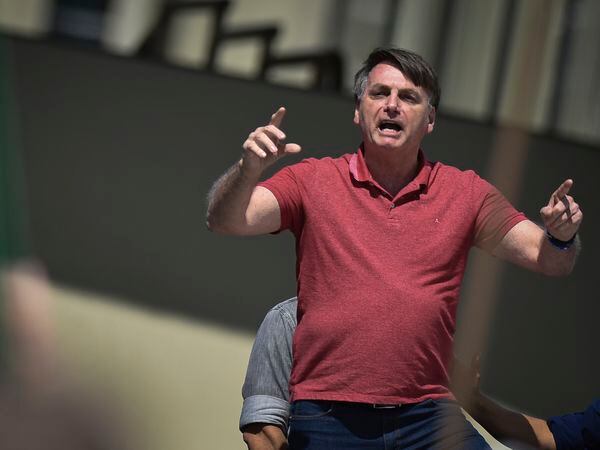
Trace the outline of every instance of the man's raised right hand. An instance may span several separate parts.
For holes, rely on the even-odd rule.
[[[285,143],[286,135],[280,128],[281,124],[286,113],[285,107],[280,107],[271,117],[269,124],[265,126],[258,127],[251,133],[243,144],[242,170],[259,175],[269,166],[286,154],[292,154],[300,152],[301,148],[298,144],[292,143]]]

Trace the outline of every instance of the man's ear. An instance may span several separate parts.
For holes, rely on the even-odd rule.
[[[431,133],[433,131],[435,123],[436,113],[436,108],[432,106],[431,105],[430,110],[428,116],[428,122],[427,133]]]
[[[353,120],[354,124],[359,125],[360,123],[359,107],[359,103],[356,103],[355,106],[354,115]]]

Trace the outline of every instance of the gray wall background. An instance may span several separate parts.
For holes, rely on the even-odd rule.
[[[319,94],[147,63],[45,42],[10,39],[11,72],[19,103],[20,138],[25,170],[31,238],[36,254],[48,265],[51,276],[62,283],[128,298],[153,308],[214,321],[235,328],[254,331],[270,305],[295,294],[294,241],[290,233],[254,238],[220,237],[207,231],[204,224],[205,196],[213,181],[239,157],[243,140],[256,126],[263,124],[280,104],[289,108],[284,127],[290,139],[303,145],[302,157],[336,155],[355,150],[360,137],[352,122],[353,102],[349,97]],[[584,248],[574,273],[568,278],[552,279],[507,266],[503,271],[483,370],[484,390],[504,402],[541,416],[581,409],[594,397],[600,395],[597,320],[600,310],[593,258],[600,247],[600,238],[595,231],[600,214],[595,195],[600,191],[597,171],[600,160],[599,149],[541,136],[530,136],[521,197],[511,200],[534,221],[550,193],[568,176],[575,180],[574,194],[586,214],[581,233]],[[440,115],[433,134],[423,144],[429,157],[486,175],[495,130],[493,126]],[[281,161],[287,164],[301,157]],[[464,297],[464,303],[478,300]]]

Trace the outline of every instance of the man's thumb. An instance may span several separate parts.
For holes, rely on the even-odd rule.
[[[301,150],[301,146],[297,144],[293,143],[290,143],[285,145],[284,152],[287,154],[292,154],[299,153]]]

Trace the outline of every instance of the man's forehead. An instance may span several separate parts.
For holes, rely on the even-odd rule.
[[[383,62],[376,65],[369,73],[367,80],[367,86],[381,85],[386,86],[393,84],[401,83],[405,88],[411,87],[417,89],[419,89],[398,67],[390,63]]]

